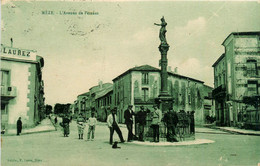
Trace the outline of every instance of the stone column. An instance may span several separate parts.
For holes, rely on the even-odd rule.
[[[161,109],[163,113],[168,112],[166,111],[170,108],[168,107],[172,107],[173,102],[173,98],[169,95],[168,90],[168,78],[167,65],[168,67],[167,53],[169,49],[170,46],[166,43],[161,43],[159,47],[159,50],[161,54],[161,88],[160,93],[157,99],[156,99],[157,101],[160,105],[160,109]]]

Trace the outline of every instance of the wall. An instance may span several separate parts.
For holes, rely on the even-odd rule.
[[[1,69],[11,70],[10,71],[10,81],[11,85],[9,86],[15,86],[17,89],[17,96],[9,101],[8,107],[8,111],[9,117],[8,121],[10,125],[9,127],[15,127],[17,119],[21,116],[22,118],[23,124],[33,125],[32,124],[32,123],[29,116],[30,106],[26,103],[32,102],[28,97],[27,95],[31,92],[33,93],[33,89],[28,89],[28,88],[30,84],[31,83],[29,79],[28,79],[31,73],[29,71],[31,64],[29,63],[15,62],[11,61],[1,60]]]

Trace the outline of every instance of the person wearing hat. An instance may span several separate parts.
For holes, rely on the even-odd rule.
[[[108,126],[110,130],[110,139],[109,141],[112,146],[113,142],[113,135],[114,131],[116,131],[120,139],[121,143],[124,143],[125,142],[123,138],[122,133],[118,125],[116,113],[117,112],[117,108],[116,107],[110,112],[112,113],[108,116],[107,121]]]
[[[136,122],[138,125],[138,140],[143,142],[145,140],[143,139],[144,133],[144,127],[146,124],[146,118],[147,114],[149,111],[150,110],[146,111],[144,110],[144,106],[141,106],[140,109],[141,110],[137,112],[136,117]]]
[[[127,141],[130,142],[133,140],[133,117],[134,113],[132,109],[133,105],[130,105],[129,104],[128,109],[126,109],[124,113],[125,123],[128,130],[128,137]]]
[[[159,142],[159,126],[161,122],[162,118],[162,113],[160,109],[159,110],[157,105],[155,105],[153,106],[154,110],[154,111],[152,115],[152,119],[151,126],[153,129],[153,142]]]

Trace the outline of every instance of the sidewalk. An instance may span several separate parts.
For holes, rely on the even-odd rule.
[[[251,135],[260,136],[260,131],[251,130],[241,129],[233,127],[220,127],[216,126],[215,128],[220,130],[229,132],[234,133],[246,135]]]
[[[55,131],[55,128],[52,123],[50,119],[46,118],[41,121],[41,124],[38,125],[33,128],[23,129],[22,128],[22,133],[21,133],[22,135],[27,134],[38,133],[42,132],[46,132]],[[10,129],[9,128],[8,133],[7,133],[3,135],[0,136],[6,136],[15,135],[17,134],[17,130],[15,129]]]
[[[233,134],[237,134],[250,135],[260,136],[260,131],[250,130],[243,129],[232,127],[223,127],[212,125],[205,125],[204,127],[211,129],[216,129],[221,131],[228,132]]]

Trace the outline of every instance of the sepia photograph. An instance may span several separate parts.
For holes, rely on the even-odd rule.
[[[1,166],[155,166],[260,166],[260,0],[247,1],[201,0],[182,1],[178,0],[130,0],[126,1],[120,0],[1,0],[1,7],[1,133]]]

